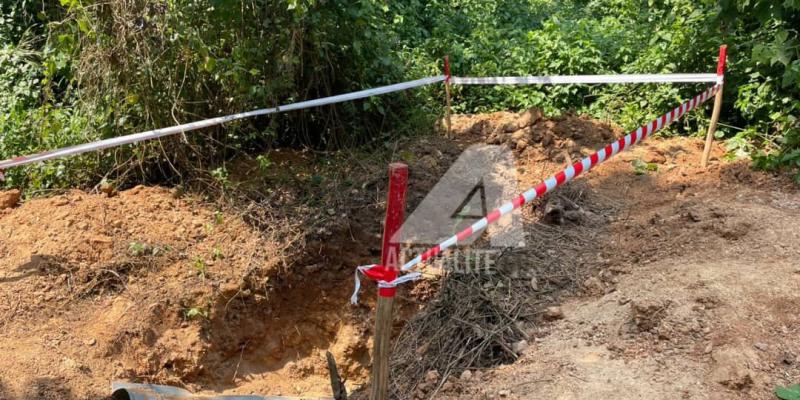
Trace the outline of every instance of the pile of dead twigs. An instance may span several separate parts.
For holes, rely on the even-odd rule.
[[[467,273],[446,272],[442,277],[438,296],[405,325],[392,352],[392,390],[394,398],[432,398],[452,378],[458,378],[463,371],[487,368],[516,360],[529,341],[545,308],[557,302],[561,295],[578,290],[597,260],[585,260],[577,256],[600,246],[597,239],[605,224],[604,218],[614,206],[605,199],[587,198],[583,185],[571,185],[554,193],[544,202],[525,212],[526,247],[503,249],[496,257],[493,267]]]

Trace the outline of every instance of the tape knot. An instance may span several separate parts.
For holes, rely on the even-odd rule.
[[[418,279],[422,276],[419,272],[413,272],[398,277],[398,269],[390,268],[377,264],[357,266],[355,273],[355,286],[353,295],[351,297],[351,303],[357,304],[358,300],[358,296],[361,286],[361,282],[359,276],[359,272],[377,283],[380,295],[386,297],[394,297],[396,287],[400,284]]]

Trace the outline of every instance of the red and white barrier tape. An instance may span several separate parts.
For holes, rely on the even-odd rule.
[[[363,274],[373,280],[376,281],[379,288],[393,288],[402,283],[419,279],[421,276],[421,272],[411,272],[396,278],[391,281],[385,281],[379,271],[376,275],[371,271],[378,271],[382,269],[378,264],[371,264],[369,265],[357,266],[355,274],[355,285],[354,292],[351,297],[351,304],[357,304],[358,300],[358,296],[361,286],[361,282],[359,277],[359,273]]]
[[[420,254],[402,266],[400,271],[407,271],[441,253],[450,247],[480,232],[490,224],[495,222],[503,216],[540,197],[608,159],[643,140],[652,134],[662,129],[711,98],[722,88],[722,84],[717,84],[665,114],[642,126],[623,137],[568,167],[564,170],[548,178],[536,186],[528,190],[512,201],[503,205],[472,225],[434,247]],[[351,298],[352,303],[357,302],[360,285],[358,275],[359,271],[372,278],[368,272],[376,265],[358,266],[356,272],[356,283],[355,290]],[[397,277],[393,282],[379,282],[392,288],[400,283],[418,279],[420,275],[418,271]]]
[[[70,156],[103,149],[139,142],[213,126],[252,117],[315,107],[343,102],[405,90],[440,82],[446,79],[445,75],[440,75],[411,81],[334,96],[300,102],[271,108],[257,110],[220,117],[164,128],[77,145],[56,150],[0,161],[0,175],[2,170],[32,163]]]
[[[625,83],[698,83],[709,82],[721,84],[723,76],[711,73],[697,73],[695,74],[626,74],[604,75],[582,75],[560,76],[531,76],[509,77],[450,77],[450,82],[455,85],[509,85],[542,84],[550,85],[555,84],[584,84]]]

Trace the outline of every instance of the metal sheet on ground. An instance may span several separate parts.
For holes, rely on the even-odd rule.
[[[273,396],[249,395],[218,395],[212,396],[196,395],[184,389],[165,385],[145,384],[125,382],[112,382],[112,399],[115,400],[333,400],[333,398],[325,397],[295,397]]]

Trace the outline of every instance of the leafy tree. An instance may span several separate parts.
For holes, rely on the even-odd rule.
[[[0,159],[215,116],[336,94],[441,73],[441,58],[448,53],[455,74],[476,76],[566,74],[714,72],[716,48],[724,42],[730,46],[721,138],[725,137],[732,156],[751,156],[761,168],[796,168],[800,163],[800,128],[797,121],[800,89],[800,0],[565,0],[406,0],[390,2],[371,0],[341,2],[326,0],[111,0],[8,0],[0,5]],[[277,145],[328,147],[377,144],[390,135],[429,128],[431,120],[442,113],[442,87],[434,87],[320,108],[242,121],[178,138],[90,154],[7,171],[10,185],[40,188],[96,182],[101,178],[147,180],[179,179],[193,170],[224,170],[224,162],[240,152],[258,152]],[[553,114],[571,109],[634,127],[700,91],[704,85],[603,85],[455,87],[455,108],[462,113],[540,107]],[[670,130],[672,134],[703,134],[710,109],[690,115]]]

